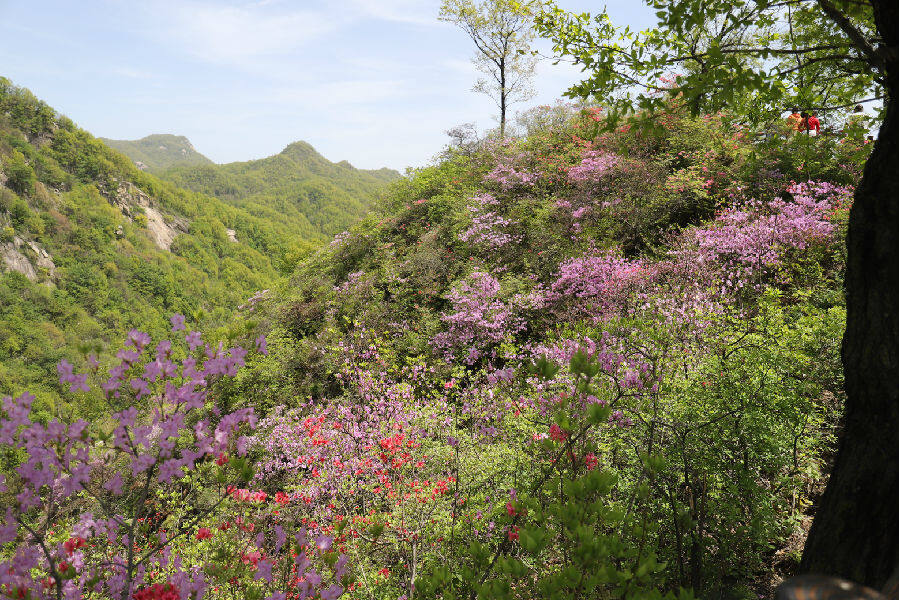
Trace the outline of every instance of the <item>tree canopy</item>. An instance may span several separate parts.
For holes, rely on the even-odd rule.
[[[671,95],[681,95],[695,113],[738,107],[745,117],[767,118],[793,106],[824,111],[884,97],[885,49],[878,45],[872,2],[849,0],[675,0],[652,0],[647,3],[656,11],[657,27],[641,32],[614,25],[607,12],[571,14],[550,3],[537,17],[536,22],[540,34],[552,39],[557,56],[582,66],[587,77],[568,91],[568,95],[599,99],[615,113],[657,108]]]
[[[500,111],[500,135],[505,136],[507,110],[509,104],[534,97],[530,84],[537,61],[530,52],[530,43],[535,36],[530,22],[533,11],[539,8],[539,2],[532,0],[483,0],[477,3],[472,0],[443,0],[440,10],[440,19],[458,25],[471,39],[477,48],[473,63],[486,76],[476,83],[473,90],[487,95],[495,100]]]

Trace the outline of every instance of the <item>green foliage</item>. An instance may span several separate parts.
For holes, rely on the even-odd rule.
[[[792,182],[815,178],[848,185],[856,181],[868,149],[829,138],[791,137],[745,126],[728,113],[695,118],[676,101],[658,115],[656,129],[606,128],[600,111],[561,107],[522,123],[530,135],[499,144],[471,143],[394,185],[372,215],[304,260],[267,310],[270,357],[255,364],[228,399],[267,408],[285,406],[315,415],[316,407],[363,404],[388,392],[355,389],[353,376],[397,380],[410,407],[433,406],[439,428],[423,417],[422,452],[440,465],[430,476],[453,474],[457,502],[447,514],[435,508],[427,521],[416,521],[415,535],[392,541],[388,512],[379,517],[384,530],[357,543],[362,596],[388,597],[407,593],[415,576],[415,598],[491,597],[689,597],[688,588],[699,597],[769,594],[771,564],[788,573],[832,446],[842,393],[839,342],[845,317],[841,296],[845,207],[831,217],[838,231],[833,242],[788,252],[768,279],[722,312],[696,310],[701,333],[660,315],[633,310],[614,319],[599,319],[603,298],[573,302],[583,310],[569,314],[534,300],[551,289],[562,264],[575,257],[611,249],[646,262],[668,255],[680,232],[709,223],[723,207],[749,207],[781,197]],[[475,354],[445,351],[437,344],[457,315],[453,295],[475,273],[489,273],[499,289],[471,309],[482,317],[503,313],[509,329]],[[626,364],[639,360],[655,379],[639,392],[623,393],[586,349],[575,353],[565,365],[550,356],[559,349],[585,344],[606,340]],[[570,176],[591,159],[614,154],[615,170],[586,182]],[[488,210],[490,222],[504,236],[483,241],[469,233]],[[504,178],[510,172],[534,175],[532,186]],[[496,380],[498,370],[519,369],[515,382]],[[613,411],[622,411],[633,423],[610,426]],[[664,272],[672,299],[677,296],[676,274]],[[579,413],[580,398],[602,399]],[[275,485],[302,485],[287,475]],[[558,438],[545,439],[553,426]]]
[[[2,166],[2,170],[7,178],[7,186],[15,192],[21,195],[31,195],[34,191],[36,179],[34,171],[30,165],[28,165],[23,154],[17,150],[13,149],[10,155],[4,158]]]
[[[871,4],[842,0],[825,3],[800,3],[787,7],[765,0],[742,2],[710,2],[706,0],[645,0],[658,19],[656,27],[640,32],[615,26],[605,10],[594,15],[567,13],[550,2],[535,21],[539,34],[553,40],[556,56],[573,60],[586,70],[586,78],[566,92],[573,97],[599,99],[617,116],[662,108],[670,98],[681,98],[695,115],[730,108],[755,123],[770,122],[792,105],[812,110],[843,109],[863,99],[881,97],[885,63],[868,40],[878,39]]]
[[[192,324],[215,330],[234,318],[235,309],[258,290],[271,287],[279,276],[275,267],[281,248],[305,248],[276,225],[214,198],[181,189],[139,170],[124,156],[112,150],[20,88],[4,79],[0,81],[0,161],[7,184],[0,186],[0,243],[13,245],[34,270],[34,282],[17,272],[0,272],[0,362],[3,366],[0,395],[30,388],[51,411],[63,410],[53,365],[63,357],[73,362],[83,360],[86,353],[96,353],[100,359],[133,327],[144,327],[156,335],[166,331],[171,313],[206,315]],[[175,240],[167,251],[149,229],[151,212],[170,228]],[[97,409],[93,396],[78,407],[70,407],[85,415]],[[230,242],[225,228],[236,230],[238,242]]]
[[[529,597],[557,599],[570,598],[693,598],[688,591],[660,593],[665,586],[665,566],[645,542],[659,528],[644,511],[649,489],[642,481],[629,495],[620,493],[617,474],[575,460],[582,449],[578,440],[606,423],[611,412],[610,407],[594,404],[585,419],[579,423],[567,406],[559,406],[552,417],[569,433],[566,437],[543,443],[554,458],[540,472],[529,493],[516,493],[506,507],[501,523],[508,535],[494,549],[474,540],[463,553],[463,562],[436,566],[425,576],[416,580],[416,589],[426,597],[514,598],[526,589]],[[578,351],[572,358],[568,369],[574,376],[574,394],[586,396],[599,390],[592,385],[602,368],[595,358]],[[525,370],[546,382],[553,381],[561,366],[542,358]],[[644,456],[645,467],[653,477],[662,469],[664,458]],[[635,502],[641,506],[639,511],[629,510]]]
[[[187,137],[164,134],[153,134],[137,140],[115,140],[104,138],[99,138],[103,143],[127,156],[136,163],[141,163],[146,170],[158,174],[170,168],[177,166],[204,165],[212,165],[212,161],[195,150]]]
[[[613,127],[598,108],[561,107],[524,118],[525,138],[466,144],[392,185],[370,214],[319,249],[296,239],[318,240],[339,228],[305,216],[317,210],[348,227],[365,203],[327,204],[342,193],[330,175],[353,172],[348,165],[327,163],[302,143],[271,159],[222,166],[176,167],[167,175],[204,192],[189,191],[145,173],[62,118],[44,127],[37,107],[10,110],[0,123],[2,156],[19,152],[38,180],[27,198],[5,187],[0,198],[5,237],[30,254],[30,241],[52,254],[55,272],[30,281],[20,272],[0,273],[0,394],[30,388],[39,396],[39,414],[104,414],[98,397],[85,394],[79,406],[67,406],[52,372],[60,357],[79,362],[92,351],[106,364],[113,339],[137,324],[158,336],[174,311],[188,315],[188,327],[213,326],[204,342],[233,341],[267,331],[268,356],[252,356],[237,378],[216,386],[213,402],[222,412],[253,406],[266,422],[245,461],[231,458],[230,467],[271,495],[285,491],[283,513],[332,534],[353,562],[359,597],[602,598],[685,598],[769,593],[771,563],[788,572],[833,441],[842,395],[838,344],[846,316],[841,293],[846,206],[831,206],[819,237],[776,251],[778,259],[744,280],[735,266],[740,292],[720,291],[734,281],[703,278],[703,268],[684,269],[692,233],[724,231],[718,210],[751,211],[793,193],[789,182],[823,178],[833,184],[854,184],[866,156],[865,144],[794,136],[747,126],[730,112],[696,117],[677,99],[656,112],[654,128]],[[596,291],[564,291],[562,274],[597,256],[622,267]],[[219,564],[208,573],[219,582],[253,576],[221,531],[208,545]],[[163,223],[178,231],[168,251],[161,250],[147,229]],[[246,301],[255,289],[274,287],[277,269],[294,269],[288,282]],[[388,173],[350,176],[359,193]],[[0,99],[13,109],[29,97],[14,89]],[[727,269],[710,257],[705,270]],[[291,454],[273,456],[282,442]],[[288,252],[276,267],[270,256]]]

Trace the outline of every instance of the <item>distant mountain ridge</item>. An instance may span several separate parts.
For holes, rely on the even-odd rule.
[[[368,210],[386,184],[401,178],[400,173],[391,169],[365,170],[356,168],[346,161],[335,163],[321,156],[309,142],[300,141],[289,144],[278,154],[261,159],[223,164],[182,164],[160,172],[160,176],[183,188],[217,197],[260,218],[281,220],[286,219],[309,224],[304,234],[310,240],[324,241],[350,227]]]
[[[152,134],[138,140],[116,140],[105,138],[98,138],[112,148],[125,154],[142,170],[157,173],[176,166],[189,165],[214,164],[211,160],[197,151],[186,137],[167,134]]]
[[[102,364],[111,364],[110,350],[135,326],[158,337],[170,329],[169,317],[175,312],[185,315],[191,327],[202,326],[208,330],[229,325],[243,303],[259,290],[271,288],[279,281],[279,271],[288,270],[298,258],[316,247],[321,234],[302,220],[259,218],[222,200],[180,188],[138,168],[127,156],[109,147],[29,92],[0,76],[0,397],[25,388],[34,392],[41,407],[57,407],[62,400],[54,366],[62,357],[74,364],[92,351]],[[101,396],[95,394],[82,403],[104,411]],[[169,135],[164,141],[190,142]]]
[[[245,210],[259,218],[279,223],[287,221],[297,224],[296,233],[307,241],[322,243],[349,227],[365,214],[385,184],[401,178],[401,174],[389,168],[372,170],[358,169],[345,160],[335,163],[325,158],[306,141],[293,142],[276,155],[248,161],[217,164],[198,152],[186,137],[167,134],[154,134],[138,140],[115,140],[103,139],[104,143],[128,156],[137,166],[181,187],[215,197]]]
[[[319,154],[311,144],[302,140],[294,142],[285,147],[279,154],[264,158],[228,163],[216,163],[196,150],[187,137],[173,134],[152,134],[137,140],[117,140],[106,138],[98,138],[105,144],[129,157],[140,168],[157,174],[175,168],[202,165],[212,165],[225,166],[252,163],[269,160],[277,156],[284,155],[298,159],[310,160],[318,164],[326,164],[368,175],[384,182],[389,182],[401,177],[401,173],[387,167],[376,169],[359,169],[346,160],[333,163]]]

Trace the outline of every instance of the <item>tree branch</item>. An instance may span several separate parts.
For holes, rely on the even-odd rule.
[[[849,18],[835,7],[831,0],[816,0],[821,9],[847,36],[852,42],[855,47],[867,57],[869,63],[873,66],[882,71],[886,70],[885,62],[881,56],[877,51],[868,41],[860,30],[853,24]]]

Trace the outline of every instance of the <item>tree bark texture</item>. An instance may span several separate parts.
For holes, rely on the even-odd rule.
[[[847,328],[843,339],[842,352],[847,397],[837,457],[807,540],[800,567],[801,572],[840,576],[879,590],[899,566],[899,104],[899,60],[899,0],[873,0],[875,19],[887,58],[885,118],[858,187],[849,219],[846,278]]]
[[[505,139],[506,115],[507,98],[506,79],[505,60],[501,60],[500,69],[500,137]]]

